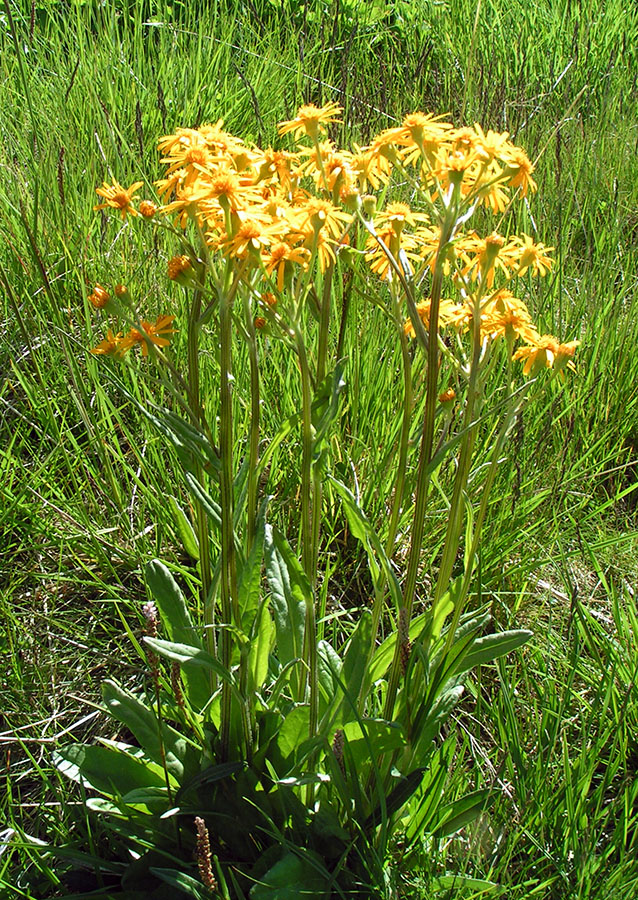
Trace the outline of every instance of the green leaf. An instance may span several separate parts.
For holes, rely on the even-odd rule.
[[[145,752],[154,761],[162,765],[162,746],[159,735],[160,729],[156,714],[137,698],[109,679],[103,685],[102,692],[104,701],[111,715],[129,729]],[[179,781],[184,778],[184,767],[187,751],[187,743],[182,735],[166,723],[162,723],[161,728],[162,740],[166,763],[167,771]]]
[[[440,806],[454,753],[456,745],[455,737],[449,737],[429,758],[427,768],[420,786],[413,799],[408,807],[404,818],[405,832],[408,847],[425,833],[429,833],[432,829],[431,823],[439,821],[437,814]]]
[[[314,865],[305,857],[300,857],[292,853],[286,853],[283,858],[270,868],[260,881],[255,884],[250,891],[250,900],[324,900],[327,887],[327,875],[319,870],[319,863]]]
[[[363,718],[359,721],[351,721],[343,726],[344,735],[347,740],[356,772],[360,773],[364,765],[370,762],[371,748],[375,756],[380,754],[397,750],[405,747],[405,739],[402,728],[397,724],[381,719]]]
[[[294,707],[285,717],[277,737],[277,745],[284,759],[288,763],[294,761],[295,752],[309,737],[309,706],[304,704]]]
[[[160,614],[162,625],[171,641],[176,643],[188,645],[203,649],[203,644],[198,630],[193,623],[184,595],[168,568],[160,560],[153,560],[146,566],[145,573],[146,582],[157,605]],[[196,710],[203,709],[210,697],[210,681],[204,671],[190,667],[183,672],[188,700]]]
[[[338,688],[338,680],[341,676],[342,662],[338,654],[329,642],[322,640],[317,645],[318,675],[319,684],[322,692],[322,699],[324,702],[324,710],[326,704],[330,704],[336,693]]]
[[[366,610],[363,613],[348,642],[343,663],[333,674],[333,678],[339,678],[341,682],[340,690],[336,693],[331,707],[323,717],[329,721],[331,730],[340,727],[344,722],[348,722],[356,718],[356,712],[360,691],[366,680],[367,659],[370,651],[372,620],[370,612]]]
[[[181,893],[199,900],[210,900],[211,895],[202,882],[178,870],[156,867],[150,867],[150,872],[168,884],[178,889]]]
[[[258,517],[256,533],[249,553],[242,568],[238,588],[238,596],[243,630],[247,634],[251,633],[255,614],[260,605],[261,583],[261,573],[264,549],[266,523],[263,510]]]
[[[523,629],[519,629],[484,636],[475,640],[470,651],[459,660],[454,670],[458,673],[468,671],[475,667],[492,661],[497,658],[507,654],[525,644],[533,636],[533,632]]]
[[[463,888],[471,889],[475,891],[488,892],[492,893],[496,892],[500,895],[508,890],[501,885],[481,879],[473,878],[460,875],[446,875],[435,878],[432,882],[432,890],[448,892],[452,890],[456,893]]]
[[[216,659],[203,649],[185,644],[153,638],[145,637],[144,642],[153,650],[160,655],[171,660],[179,662],[183,667],[202,667],[213,672],[221,679],[235,685],[236,681],[232,674],[220,663]]]
[[[336,366],[333,372],[326,377],[316,390],[311,412],[314,431],[313,446],[313,465],[321,465],[328,447],[328,439],[331,433],[340,410],[340,399],[345,386],[343,375],[345,364],[342,360]]]
[[[312,591],[307,578],[301,566],[284,537],[270,526],[266,525],[265,541],[266,557],[266,573],[271,592],[276,634],[276,643],[279,662],[284,666],[302,657],[303,649],[306,603],[312,602]],[[297,699],[301,696],[301,678],[298,678]]]
[[[363,545],[368,557],[370,571],[376,588],[380,590],[387,581],[388,589],[398,611],[402,602],[402,595],[400,586],[381,541],[352,493],[344,484],[330,475],[329,480],[340,497],[342,501],[345,513],[352,533]],[[384,579],[380,579],[379,566],[383,572]]]
[[[428,750],[428,746],[440,732],[442,727],[462,697],[464,690],[463,685],[457,684],[455,680],[451,679],[436,698],[428,696],[413,718],[413,734],[412,743],[414,747],[414,757],[421,760]],[[429,711],[426,707],[427,703],[431,704]]]
[[[369,671],[369,682],[373,684],[379,679],[384,677],[388,671],[392,662],[397,638],[397,632],[395,631],[386,638],[376,650],[371,661]],[[410,641],[415,641],[421,633],[428,617],[430,613],[423,613],[412,620],[410,624],[409,633]]]
[[[179,586],[164,563],[156,559],[148,564],[145,569],[145,576],[146,582],[159,610],[163,627],[171,640],[196,646],[203,647],[201,639],[194,625],[183,594]]]
[[[106,747],[78,744],[61,746],[54,755],[54,762],[59,771],[72,780],[112,797],[120,797],[134,790],[152,787],[165,789],[165,780],[160,768],[134,757],[123,751]]]
[[[274,626],[270,615],[268,601],[264,600],[258,610],[253,626],[253,633],[251,639],[249,653],[249,666],[252,679],[252,690],[260,690],[266,681],[269,669],[269,659],[274,637]]]
[[[106,376],[116,385],[124,397],[172,444],[184,471],[193,471],[196,462],[207,470],[219,472],[221,468],[219,457],[215,448],[201,431],[171,411],[146,401],[142,403],[125,387],[124,383],[110,371]]]
[[[246,765],[243,761],[236,761],[234,762],[222,763],[211,766],[184,782],[175,796],[175,804],[180,803],[183,796],[189,791],[207,784],[211,784],[230,777],[245,769]]]
[[[489,789],[482,789],[439,808],[438,815],[439,823],[431,833],[434,838],[441,838],[451,836],[478,817],[485,808],[489,800],[495,793]]]
[[[396,812],[400,811],[414,793],[419,787],[422,781],[423,775],[426,770],[422,767],[414,770],[406,776],[402,776],[398,785],[390,792],[385,801],[386,814],[388,818]],[[381,806],[379,803],[374,811],[369,816],[364,825],[364,830],[368,831],[380,824],[382,819],[381,810]]]
[[[190,472],[186,472],[184,476],[187,485],[196,500],[205,511],[217,531],[221,532],[221,509],[219,505],[203,487],[196,476]]]
[[[169,505],[185,552],[194,560],[199,560],[199,547],[197,537],[190,521],[174,496],[168,496]]]

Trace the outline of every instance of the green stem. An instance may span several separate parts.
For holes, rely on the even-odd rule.
[[[311,469],[312,455],[311,386],[307,355],[302,333],[297,320],[294,327],[295,338],[301,372],[302,384],[302,528],[301,534],[303,566],[309,581],[314,588],[317,573],[312,570],[315,551],[311,545],[312,535],[312,518],[311,505],[316,503],[316,497],[312,497]],[[318,715],[318,686],[316,622],[313,598],[309,598],[306,605],[303,657],[308,671],[308,700],[310,709],[309,724],[309,738],[313,738],[316,734]],[[308,785],[306,801],[311,804],[313,795],[312,785]]]
[[[412,366],[407,337],[402,326],[398,296],[395,300],[395,316],[400,338],[403,369],[404,391],[402,421],[399,450],[399,456],[394,487],[394,494],[388,534],[386,542],[386,556],[391,557],[394,551],[400,513],[403,502],[405,481],[413,399],[412,372]]]
[[[466,431],[461,446],[451,502],[441,560],[432,607],[431,615],[435,617],[438,606],[449,585],[449,581],[457,554],[463,519],[464,499],[476,435],[476,425],[472,427],[477,388],[480,348],[480,344],[475,333],[473,352],[463,426]],[[475,330],[480,329],[479,317],[475,316],[476,323]]]
[[[326,273],[323,286],[318,347],[316,377],[315,383],[318,388],[326,376],[332,292],[333,273],[334,269],[331,265]],[[318,564],[322,503],[322,484],[320,468],[316,466],[313,475],[312,502],[312,519],[310,572],[311,584],[315,587]]]
[[[208,650],[213,655],[215,654],[214,605],[210,596],[211,586],[210,541],[207,515],[202,505],[196,501],[196,527],[199,549],[199,557],[202,586],[201,595]],[[197,425],[202,426],[202,410],[200,396],[200,378],[198,348],[199,331],[198,322],[201,306],[201,291],[195,290],[189,314],[187,342],[189,407]],[[196,479],[205,488],[205,475],[202,465],[198,463],[196,467]],[[211,673],[211,689],[216,688],[216,679]]]
[[[245,323],[248,339],[248,345],[250,365],[251,393],[251,414],[249,444],[249,458],[247,500],[246,553],[250,551],[256,531],[257,509],[259,447],[260,425],[260,386],[258,353],[255,328],[250,307],[249,296],[248,292],[243,292],[243,300]]]
[[[403,601],[404,616],[409,624],[413,605],[424,531],[425,515],[429,491],[430,473],[429,467],[432,457],[439,368],[438,323],[444,264],[444,252],[453,233],[456,221],[455,204],[452,200],[441,230],[431,289],[428,339],[427,344],[427,368],[426,397],[417,481],[415,509]],[[388,719],[392,718],[401,672],[401,642],[397,639],[387,691],[384,716]]]
[[[464,503],[464,495],[467,485],[476,435],[477,425],[473,425],[475,404],[479,388],[480,360],[481,349],[480,320],[481,303],[484,292],[485,279],[483,279],[475,296],[472,323],[472,357],[469,376],[467,397],[463,425],[465,433],[461,446],[442,555],[432,607],[432,617],[436,616],[438,606],[449,585],[449,581],[457,554],[463,519]]]
[[[475,523],[472,543],[466,561],[464,576],[460,592],[455,601],[455,606],[452,620],[447,633],[444,653],[448,652],[451,648],[463,609],[464,600],[468,593],[473,569],[473,563],[478,550],[482,528],[487,511],[488,503],[498,466],[498,462],[511,427],[524,401],[524,393],[518,403],[511,404],[492,451],[492,456],[488,473],[482,492],[481,501]]]
[[[220,332],[220,422],[219,427],[221,464],[220,477],[221,511],[221,611],[223,628],[221,638],[221,660],[224,667],[230,671],[232,660],[232,623],[240,627],[237,595],[233,516],[234,499],[233,494],[233,430],[231,384],[232,372],[232,321],[230,301],[226,288],[230,287],[229,280],[232,270],[229,263],[224,286],[219,298]],[[222,702],[220,732],[220,752],[222,762],[229,758],[230,731],[232,712],[231,685],[225,680],[222,689]]]
[[[312,459],[311,383],[307,355],[305,345],[298,321],[294,324],[295,340],[300,367],[302,387],[302,444],[301,501],[302,512],[301,533],[302,557],[304,570],[312,585],[315,580],[312,570],[312,560],[314,555],[311,547],[312,531],[311,503],[312,481],[311,477]]]

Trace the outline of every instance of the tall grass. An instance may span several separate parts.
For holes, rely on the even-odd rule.
[[[538,160],[539,197],[510,227],[555,245],[559,264],[548,282],[521,287],[548,332],[582,339],[577,371],[564,390],[518,424],[517,452],[501,464],[475,591],[489,600],[500,623],[530,621],[536,632],[534,647],[475,684],[475,699],[460,714],[467,735],[450,776],[450,797],[481,777],[502,791],[493,819],[446,845],[428,846],[405,862],[406,883],[437,885],[442,897],[461,889],[445,880],[448,870],[501,884],[507,896],[629,898],[638,894],[635,855],[635,734],[634,503],[638,438],[637,280],[638,200],[635,171],[638,15],[618,0],[588,8],[573,3],[289,2],[158,3],[6,4],[0,12],[0,195],[1,373],[0,524],[3,540],[0,646],[7,659],[1,740],[10,756],[4,814],[16,834],[0,859],[0,878],[17,896],[38,897],[56,883],[55,865],[20,845],[25,835],[50,841],[78,830],[99,842],[94,823],[84,823],[49,765],[48,747],[67,728],[78,738],[101,727],[90,706],[106,673],[137,678],[120,617],[131,619],[131,604],[142,597],[139,562],[172,547],[175,572],[193,582],[165,496],[179,491],[176,468],[152,429],[139,423],[84,348],[94,340],[84,297],[108,267],[113,282],[136,280],[140,291],[159,302],[165,290],[150,262],[169,253],[160,239],[141,268],[142,252],[93,212],[95,186],[112,174],[124,183],[156,169],[156,138],[176,127],[223,119],[230,130],[264,144],[274,139],[272,122],[291,117],[300,101],[336,100],[346,108],[337,141],[361,141],[416,108],[507,130]],[[382,527],[390,485],[384,475],[393,438],[387,432],[400,401],[399,359],[383,314],[364,297],[346,290],[340,300],[352,304],[345,338],[348,444],[368,515]],[[324,588],[338,628],[366,601],[367,577],[355,546],[338,523],[324,535],[334,574]],[[268,435],[298,406],[297,375],[288,357],[269,346],[263,425]],[[293,519],[297,485],[291,481],[274,500],[280,520]],[[125,385],[135,395],[152,401],[148,387],[129,372]],[[425,555],[434,560],[444,535],[432,530],[425,538]],[[286,459],[275,456],[271,465],[284,472]]]

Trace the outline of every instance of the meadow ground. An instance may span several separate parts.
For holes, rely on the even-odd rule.
[[[459,738],[446,786],[446,801],[485,785],[496,788],[490,810],[448,839],[424,838],[408,858],[394,847],[402,896],[630,900],[638,895],[638,660],[636,486],[638,459],[638,85],[638,11],[620,0],[590,3],[417,0],[179,3],[5,2],[0,9],[0,276],[2,311],[0,338],[0,649],[2,653],[0,741],[4,759],[0,856],[0,896],[33,898],[62,896],[63,860],[42,852],[38,842],[94,847],[102,835],[76,791],[53,767],[50,754],[59,741],[112,734],[95,705],[109,675],[134,685],[140,669],[123,622],[137,628],[139,603],[146,599],[141,566],[153,556],[168,560],[189,586],[195,582],[167,496],[181,493],[179,469],[150,425],[133,414],[87,348],[100,339],[86,301],[87,284],[135,279],[146,296],[165,292],[157,264],[172,253],[160,238],[149,250],[137,235],[94,211],[96,186],[113,176],[123,184],[158,177],[157,139],[178,127],[223,119],[228,130],[262,146],[276,140],[276,122],[291,118],[300,103],[337,101],[344,111],[331,136],[340,145],[362,144],[415,109],[447,114],[451,121],[505,130],[536,160],[537,195],[528,197],[512,226],[555,248],[556,266],[549,278],[528,285],[528,303],[545,331],[581,342],[573,375],[518,423],[497,477],[473,595],[489,605],[498,627],[529,627],[535,633],[529,645],[473,675],[453,721]],[[384,466],[392,411],[401,405],[397,350],[390,342],[386,319],[366,294],[354,294],[343,344],[349,397],[347,437],[339,450],[357,472],[367,517],[382,531],[388,486]],[[364,558],[337,520],[324,523],[324,554],[333,575],[324,582],[330,607],[347,622],[367,600],[369,581]],[[263,408],[264,432],[271,435],[299,401],[295,367],[275,346]],[[280,470],[273,514],[285,532],[297,530],[295,462],[283,451],[273,462]],[[424,555],[435,560],[444,535],[436,528],[426,531]],[[142,379],[129,369],[122,377],[133,395],[146,396]],[[371,278],[367,290],[373,299],[383,288]]]

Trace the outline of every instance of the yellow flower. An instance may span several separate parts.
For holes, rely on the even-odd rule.
[[[120,350],[123,338],[121,332],[116,335],[114,335],[111,329],[107,329],[107,338],[99,343],[96,347],[92,348],[90,352],[97,355],[117,355],[121,352]]]
[[[296,263],[305,268],[310,255],[310,251],[302,247],[295,247],[283,242],[272,245],[269,255],[264,258],[265,270],[270,276],[276,269],[277,273],[277,290],[283,291],[286,271],[286,263],[291,264]],[[269,294],[261,297],[273,296]]]
[[[382,183],[386,184],[390,177],[392,169],[391,163],[385,156],[371,148],[365,149],[358,148],[356,144],[357,153],[351,159],[352,170],[358,182],[361,191],[366,190],[369,183],[373,190],[378,190]]]
[[[167,269],[169,280],[177,280],[192,268],[192,263],[190,257],[186,255],[182,255],[180,256],[175,256],[169,260]]]
[[[371,146],[377,152],[391,144],[413,148],[405,158],[407,162],[414,162],[421,153],[431,166],[434,162],[437,152],[444,141],[449,137],[452,127],[450,123],[440,120],[444,117],[416,112],[406,116],[401,126],[385,130],[375,138]]]
[[[201,199],[215,199],[223,209],[227,208],[233,211],[245,208],[246,204],[258,202],[262,199],[260,191],[254,184],[252,178],[241,177],[234,171],[230,169],[222,169],[201,185]]]
[[[532,333],[531,337],[530,345],[519,348],[513,355],[513,360],[525,360],[523,370],[523,375],[530,375],[534,376],[544,368],[553,366],[555,360],[560,346],[558,341],[553,336],[549,335],[540,336]]]
[[[156,204],[151,201],[147,200],[142,200],[139,205],[139,213],[145,218],[152,218],[155,214],[157,210]]]
[[[405,272],[409,271],[409,260],[419,259],[415,252],[417,242],[414,236],[394,227],[395,223],[391,223],[377,231],[376,237],[369,235],[366,245],[366,260],[370,265],[371,271],[378,275],[381,279],[387,279],[391,273],[391,264],[389,258],[390,254],[398,264],[402,266]]]
[[[320,108],[312,104],[301,106],[298,111],[295,119],[280,123],[278,127],[278,134],[282,135],[292,132],[297,139],[303,132],[314,141],[318,139],[319,134],[325,130],[323,126],[330,123],[341,122],[336,116],[342,111],[342,107],[332,101]]]
[[[454,322],[455,307],[454,302],[448,299],[441,298],[439,302],[438,327]],[[429,326],[431,302],[431,297],[425,301],[418,303],[416,309],[426,331],[429,330]],[[404,332],[407,337],[415,337],[415,331],[411,320],[409,318],[404,324]]]
[[[522,276],[528,269],[532,269],[533,274],[544,275],[549,271],[554,261],[546,255],[553,250],[553,247],[546,247],[541,243],[535,244],[530,236],[522,232],[522,239],[517,237],[513,240],[519,245],[520,259],[519,268],[517,274]]]
[[[509,175],[509,183],[512,187],[516,188],[520,187],[523,195],[526,195],[528,190],[535,191],[537,187],[536,182],[530,177],[534,171],[534,166],[527,156],[523,149],[510,144],[503,154],[502,158],[506,165],[506,174]]]
[[[96,284],[92,293],[87,298],[94,308],[100,309],[106,306],[110,299],[110,294],[100,284]]]
[[[202,136],[210,150],[214,152],[216,156],[223,155],[233,157],[246,151],[246,149],[241,139],[223,130],[223,120],[219,119],[215,124],[204,124],[198,129],[198,133]]]
[[[489,337],[493,339],[503,337],[512,342],[519,338],[529,341],[533,338],[535,332],[529,312],[524,302],[517,298],[508,289],[501,289],[491,296],[481,309],[481,338]]]
[[[572,361],[576,348],[580,345],[580,341],[576,340],[569,342],[559,344],[556,354],[555,363],[555,367],[562,379],[564,376],[564,369],[569,368],[575,371],[575,367]]]
[[[406,223],[415,228],[418,221],[427,222],[429,217],[426,214],[413,212],[407,204],[399,202],[394,202],[387,205],[385,209],[377,214],[375,221],[382,225],[390,224],[396,233],[400,233]]]
[[[271,148],[267,148],[255,161],[255,167],[257,171],[257,182],[269,181],[277,179],[285,191],[289,190],[291,181],[291,174],[292,168],[298,164],[299,158],[297,155],[284,151],[276,151]]]
[[[233,257],[244,258],[251,251],[258,253],[263,249],[269,246],[276,239],[281,239],[283,230],[281,225],[264,223],[255,218],[242,221],[232,235],[219,240],[218,246],[224,254]]]
[[[168,197],[175,192],[175,193],[182,189],[188,173],[185,169],[180,169],[173,172],[166,178],[153,182],[157,188],[159,196],[162,197],[165,193]]]
[[[123,338],[118,352],[125,353],[136,345],[140,345],[143,357],[148,356],[148,348],[149,342],[162,348],[169,344],[169,336],[175,333],[172,323],[176,317],[172,315],[159,315],[154,323],[143,320],[140,324],[142,328],[141,332],[138,328],[132,328],[127,335]]]
[[[352,221],[352,216],[335,206],[325,199],[310,197],[303,205],[291,211],[293,220],[301,233],[306,237],[323,230],[332,238],[339,237],[345,226]]]
[[[106,181],[101,188],[96,189],[96,193],[107,201],[94,207],[94,211],[110,208],[119,209],[124,220],[127,214],[138,215],[137,211],[132,205],[135,194],[143,184],[143,182],[136,182],[127,189],[125,189],[115,180],[111,186]]]
[[[510,240],[506,245],[505,238],[494,232],[483,240],[477,236],[466,236],[462,242],[463,251],[468,254],[472,254],[471,260],[464,270],[464,274],[471,273],[475,280],[480,273],[482,279],[486,281],[488,287],[493,286],[496,268],[508,275],[508,268],[512,268],[518,260],[518,254],[515,244]]]
[[[478,123],[475,123],[474,127],[476,134],[476,140],[473,146],[482,162],[492,162],[496,157],[498,159],[508,145],[508,132],[499,133],[488,129],[487,135]]]
[[[456,397],[456,393],[453,388],[449,388],[438,396],[438,401],[443,405],[450,404],[454,401]]]

